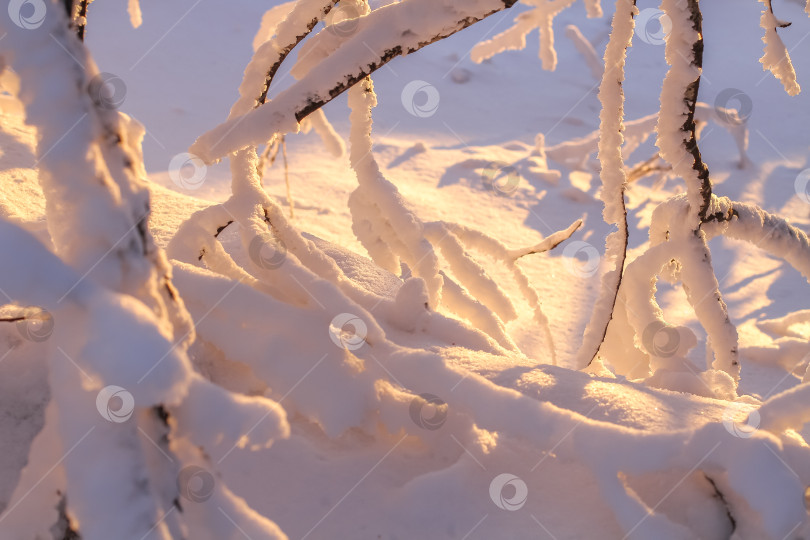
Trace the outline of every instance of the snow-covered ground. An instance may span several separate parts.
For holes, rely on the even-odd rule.
[[[564,143],[589,136],[599,129],[599,81],[565,28],[573,24],[603,57],[614,7],[606,1],[602,18],[586,18],[586,2],[577,2],[554,18],[556,70],[543,70],[536,30],[522,50],[504,51],[476,64],[470,57],[475,45],[505,30],[530,6],[517,5],[409,56],[395,59],[374,74],[373,157],[421,223],[450,222],[478,230],[512,248],[532,246],[581,218],[584,225],[552,252],[524,256],[518,263],[539,296],[550,330],[546,335],[512,270],[490,250],[470,250],[514,304],[516,318],[505,326],[515,350],[484,341],[441,305],[428,321],[411,315],[424,304],[423,291],[374,265],[352,227],[349,197],[359,184],[348,151],[335,158],[315,131],[285,136],[293,217],[289,219],[363,288],[389,300],[367,321],[367,342],[345,342],[333,331],[339,288],[288,281],[263,289],[218,267],[215,274],[175,260],[174,282],[197,328],[188,355],[198,372],[233,395],[265,396],[281,408],[228,414],[236,405],[187,399],[175,417],[189,420],[168,455],[139,424],[137,436],[151,458],[179,468],[180,505],[157,508],[161,521],[144,536],[163,534],[175,509],[184,516],[189,538],[277,538],[269,520],[290,538],[446,539],[533,538],[806,538],[810,533],[807,513],[810,455],[805,407],[780,424],[783,402],[757,410],[768,398],[801,385],[810,350],[810,284],[785,261],[742,241],[719,236],[709,242],[716,277],[739,337],[741,375],[737,389],[711,368],[713,352],[680,283],[658,282],[657,299],[668,323],[690,329],[698,339],[677,374],[660,371],[646,382],[611,373],[611,358],[578,372],[577,354],[599,293],[606,235],[596,148],[566,150]],[[96,2],[90,7],[86,43],[100,70],[122,81],[121,110],[144,125],[143,154],[151,198],[150,226],[157,245],[179,260],[185,247],[174,235],[193,213],[231,197],[231,171],[226,162],[199,168],[192,182],[181,182],[175,166],[199,136],[228,118],[263,15],[279,1],[142,1],[143,25],[133,30],[125,2]],[[96,396],[102,378],[78,356],[100,354],[61,334],[58,311],[52,339],[24,339],[18,323],[0,323],[0,522],[0,538],[30,538],[56,522],[56,489],[67,493],[67,513],[84,539],[88,516],[126,511],[103,499],[107,484],[83,454],[111,428],[103,415],[66,424],[69,385]],[[761,2],[704,1],[705,58],[699,100],[708,104],[699,144],[717,195],[758,206],[804,231],[810,227],[810,96],[789,96],[762,64]],[[0,137],[0,214],[52,248],[44,196],[38,184],[36,130],[25,124],[20,102],[4,95]],[[668,69],[655,4],[641,5],[625,71],[625,121],[657,113],[662,81]],[[629,262],[645,252],[654,208],[685,190],[682,178],[651,173],[628,187]],[[799,85],[810,89],[810,19],[799,1],[782,1],[773,8],[793,25],[778,31],[792,57]],[[105,353],[115,355],[118,328],[104,319],[118,300],[92,292],[101,314],[75,323],[104,335]],[[264,174],[264,188],[289,213],[281,152]],[[734,130],[719,120],[723,108],[738,109],[747,126],[747,162],[742,168]],[[348,145],[350,112],[345,94],[323,108],[327,118]],[[249,265],[236,223],[218,237],[237,264]],[[655,134],[646,129],[636,151],[625,157],[630,167],[655,156]],[[277,74],[270,98],[292,85],[294,55]],[[94,282],[93,273],[67,269],[43,290],[54,290],[75,271],[84,283]],[[458,257],[443,251],[438,261],[459,277]],[[93,486],[75,490],[97,498],[74,503],[72,486],[83,479]],[[12,302],[17,281],[0,277],[0,291]],[[3,246],[17,246],[17,232],[3,227]],[[14,271],[14,253],[3,251],[1,268]],[[537,151],[537,134],[543,134],[548,167]],[[61,428],[42,429],[57,414]],[[115,537],[139,538],[123,528]],[[138,357],[137,347],[121,357]]]

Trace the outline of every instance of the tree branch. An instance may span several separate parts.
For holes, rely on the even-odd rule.
[[[297,35],[294,41],[285,45],[279,52],[278,60],[269,68],[265,79],[265,83],[261,93],[256,101],[256,107],[263,105],[266,101],[269,88],[275,75],[282,64],[293,49],[311,33],[314,28],[331,10],[339,0],[333,0],[323,6],[318,16],[311,19],[302,34]]]
[[[601,197],[604,203],[603,216],[606,222],[618,228],[606,237],[605,257],[613,260],[613,268],[603,275],[600,293],[583,337],[583,341],[577,354],[577,363],[580,368],[588,367],[597,356],[604,341],[614,313],[619,290],[622,282],[629,235],[625,202],[626,174],[622,151],[624,127],[624,102],[623,85],[627,48],[632,42],[636,0],[617,0],[610,39],[605,52],[605,70],[600,83],[599,99],[601,104],[598,155],[601,165],[600,178],[603,186]]]
[[[697,0],[687,0],[690,13],[690,18],[693,28],[698,35],[692,46],[692,64],[697,70],[697,78],[687,86],[684,96],[684,102],[687,107],[687,114],[681,130],[689,135],[684,142],[685,149],[693,156],[693,163],[692,168],[696,171],[700,184],[700,193],[702,201],[698,214],[701,223],[705,221],[707,211],[711,201],[712,193],[712,187],[708,168],[703,161],[697,142],[695,112],[700,83],[704,48],[702,32],[702,14]]]
[[[91,0],[80,0],[78,3],[78,8],[76,16],[74,20],[77,36],[80,41],[84,41],[84,37],[86,28],[87,21],[86,19],[89,5]]]
[[[515,4],[517,0],[487,0],[469,5],[448,0],[407,0],[377,9],[357,22],[358,28],[351,36],[329,35],[333,49],[328,60],[318,64],[303,78],[281,93],[272,101],[246,114],[227,121],[199,137],[189,150],[210,164],[240,149],[266,142],[276,133],[297,131],[299,122],[396,57],[411,54],[430,44],[450,36],[489,16]],[[421,38],[407,24],[416,18],[429,21],[427,37]],[[448,12],[458,18],[448,22]],[[380,33],[379,28],[389,26],[389,31]]]

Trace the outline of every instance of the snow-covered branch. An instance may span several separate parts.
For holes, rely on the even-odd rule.
[[[123,89],[99,71],[83,46],[69,30],[65,13],[60,9],[49,9],[43,27],[29,31],[7,23],[3,25],[9,36],[0,43],[0,51],[20,77],[20,98],[26,105],[26,120],[39,128],[39,177],[45,196],[49,217],[48,228],[57,250],[70,264],[110,287],[136,296],[165,318],[167,332],[194,338],[191,323],[171,285],[171,271],[163,253],[157,249],[147,225],[150,211],[149,197],[140,149],[144,130],[136,121],[116,111],[121,95],[108,95],[107,83],[120,93]],[[61,88],[60,100],[53,100],[52,88]],[[77,65],[77,58],[86,68]]]
[[[665,324],[663,313],[655,300],[655,280],[657,275],[666,275],[669,280],[682,279],[688,297],[709,337],[716,360],[714,367],[738,378],[739,371],[736,330],[725,312],[715,278],[704,258],[710,256],[703,246],[705,241],[720,235],[745,241],[789,263],[810,282],[810,242],[804,232],[786,221],[755,206],[712,196],[707,218],[701,229],[704,241],[683,230],[683,224],[690,214],[690,206],[686,194],[672,198],[658,206],[654,212],[650,228],[650,248],[627,266],[626,279],[635,284],[650,283],[649,287],[637,285],[626,289],[625,296],[627,315],[638,339],[636,343],[653,359],[653,368],[677,368],[673,363],[676,351],[657,349],[652,342],[643,339],[644,332],[657,322]],[[682,346],[676,355],[683,356],[686,344],[695,342],[688,329],[678,328],[679,337],[673,342]],[[647,359],[637,360],[633,368],[637,372],[649,364]],[[714,296],[715,302],[706,301]]]
[[[759,0],[764,6],[759,25],[766,31],[762,39],[765,44],[760,62],[763,66],[763,70],[769,71],[782,83],[785,90],[791,96],[798,95],[801,89],[797,81],[796,74],[788,51],[777,32],[777,28],[785,28],[791,23],[784,23],[776,18],[773,11],[772,0]],[[807,8],[810,9],[810,3]]]
[[[435,309],[439,305],[443,280],[439,273],[438,259],[431,245],[426,238],[423,224],[405,205],[396,187],[383,176],[372,153],[371,127],[372,123],[372,109],[377,104],[371,79],[367,78],[349,92],[349,103],[352,121],[350,160],[358,180],[358,187],[351,195],[349,204],[352,214],[353,228],[361,233],[358,237],[366,246],[373,259],[377,252],[377,239],[363,233],[366,227],[370,233],[382,235],[383,243],[395,251],[394,257],[401,258],[411,269],[414,275],[424,280],[430,299],[430,306]],[[388,269],[398,273],[397,261],[390,261],[387,250],[382,258],[376,257],[382,263],[393,263],[394,267]]]
[[[553,20],[559,13],[572,5],[575,0],[525,0],[521,3],[533,6],[530,10],[520,13],[516,18],[513,26],[489,40],[477,44],[470,53],[471,58],[474,62],[479,63],[505,51],[512,50],[523,50],[526,46],[526,36],[534,30],[538,28],[540,37],[539,57],[545,70],[555,71],[557,63],[557,56],[554,46]],[[599,0],[587,0],[586,5],[587,12],[589,17],[601,17],[602,13]]]
[[[657,144],[661,155],[672,167],[673,173],[685,180],[692,212],[688,225],[697,229],[706,216],[707,209],[711,199],[712,189],[708,168],[703,161],[697,143],[695,112],[700,81],[703,53],[702,18],[697,0],[665,0],[661,6],[672,22],[672,30],[666,39],[665,53],[667,62],[670,66],[662,86],[660,101],[661,105],[657,129]]]
[[[163,333],[160,319],[143,304],[126,295],[114,293],[81,277],[26,232],[0,219],[0,250],[17,255],[0,259],[3,289],[18,301],[46,308],[56,322],[48,343],[52,398],[60,411],[54,421],[64,452],[82,435],[93,438],[80,452],[64,460],[70,514],[80,521],[82,536],[91,539],[121,535],[154,538],[177,537],[179,524],[166,513],[176,495],[176,487],[170,487],[161,498],[161,483],[172,485],[172,472],[150,466],[140,442],[139,430],[160,430],[160,422],[151,415],[155,406],[180,405],[176,412],[184,419],[181,431],[170,436],[186,437],[197,445],[211,448],[211,441],[220,439],[227,428],[242,435],[261,417],[268,417],[260,430],[253,430],[245,443],[264,445],[290,434],[285,415],[278,405],[266,399],[237,397],[212,384],[193,371],[184,350]],[[216,402],[218,410],[230,410],[228,426],[213,424],[205,409]],[[0,524],[3,537],[25,537],[30,531],[13,529],[14,520]],[[120,408],[110,407],[111,387],[120,396],[129,396]],[[276,528],[267,519],[255,515],[254,519],[266,532]],[[52,462],[36,473],[44,476]],[[86,475],[89,466],[96,473],[91,479]],[[96,511],[102,499],[106,512]],[[62,299],[63,292],[73,287],[70,293]],[[148,384],[141,384],[148,374]],[[163,452],[171,452],[167,445]]]
[[[698,102],[695,106],[695,120],[699,123],[706,123],[711,121],[725,129],[733,139],[739,153],[739,168],[745,167],[750,161],[747,154],[749,133],[746,117],[741,117],[736,110],[713,106],[703,102]],[[579,138],[559,143],[545,148],[548,157],[561,164],[576,168],[588,169],[587,164],[588,157],[598,151],[599,130],[595,130],[587,135]],[[657,112],[624,123],[622,155],[627,161],[636,148],[648,139],[651,134],[655,132],[659,116]],[[699,137],[699,132],[695,134]]]
[[[634,27],[634,17],[637,12],[634,0],[617,0],[610,39],[606,48],[604,60],[605,69],[600,85],[599,96],[601,104],[598,155],[601,165],[600,177],[602,182],[601,198],[604,204],[603,216],[606,222],[617,227],[606,239],[606,257],[614,266],[602,277],[602,287],[578,353],[577,366],[582,367],[589,365],[597,355],[607,332],[615,307],[616,298],[621,284],[628,239],[628,230],[624,194],[626,183],[626,174],[622,152],[624,124],[624,95],[622,87],[627,51],[632,39]]]
[[[313,40],[316,47],[329,51],[329,59],[312,68],[306,76],[278,94],[272,101],[252,111],[230,119],[199,137],[189,150],[207,163],[212,163],[225,156],[248,146],[262,144],[267,141],[276,133],[296,132],[300,121],[396,57],[410,54],[434,42],[445,38],[495,13],[512,6],[516,0],[477,0],[461,3],[450,0],[407,0],[379,8],[357,22],[357,29],[348,36],[338,32],[321,31]]]
[[[303,0],[295,2],[292,8],[278,25],[270,38],[258,47],[245,70],[243,80],[239,88],[240,98],[233,106],[228,119],[240,116],[265,103],[270,84],[281,65],[292,51],[330,11],[338,0]],[[266,142],[270,137],[261,142]]]

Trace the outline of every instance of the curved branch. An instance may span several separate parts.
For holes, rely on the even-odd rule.
[[[283,47],[278,53],[278,58],[269,69],[265,78],[265,83],[261,93],[256,101],[256,108],[266,103],[269,87],[275,75],[282,64],[293,49],[311,33],[314,28],[331,10],[339,0],[330,0],[322,6],[317,16],[312,18],[307,24],[304,32],[296,36],[294,40]],[[286,20],[290,20],[297,12],[296,8],[302,4],[297,4]]]
[[[591,318],[586,328],[582,344],[578,352],[578,367],[585,367],[591,364],[598,354],[612,319],[618,293],[621,284],[629,236],[624,195],[626,184],[626,173],[621,149],[624,138],[624,96],[622,88],[627,51],[632,39],[634,28],[635,0],[617,0],[610,39],[605,52],[605,71],[600,84],[599,98],[602,105],[600,116],[600,131],[598,147],[598,157],[601,163],[600,177],[603,184],[602,197],[604,204],[603,216],[606,222],[617,226],[617,230],[609,234],[606,240],[606,257],[614,257],[614,267],[603,276],[601,291]]]
[[[279,68],[295,47],[309,35],[314,27],[329,13],[338,0],[305,0],[297,3],[293,9],[281,23],[275,37],[262,44],[257,50],[245,70],[245,74],[239,89],[240,97],[232,107],[229,116],[231,118],[238,116],[253,108],[257,108],[266,101],[268,90]],[[264,82],[258,98],[252,98],[257,72],[263,68],[258,64],[269,57],[275,59],[264,75]],[[228,212],[221,215],[217,225],[211,228],[215,239],[220,233],[233,223],[233,216]],[[295,28],[299,19],[307,21],[301,33]],[[202,217],[203,213],[198,213],[188,219],[189,229],[195,226],[189,222]],[[268,144],[266,153],[270,152],[274,142],[280,142],[274,137],[270,137]],[[260,175],[263,174],[266,156],[262,155],[259,165]],[[204,244],[200,249],[198,260],[202,260],[206,250]],[[283,45],[276,43],[282,37],[289,37]],[[270,160],[271,165],[275,159],[275,153]],[[276,144],[275,149],[276,154],[280,145]]]
[[[334,37],[336,48],[327,61],[319,63],[303,78],[281,93],[272,101],[244,115],[230,119],[199,137],[189,150],[209,164],[248,146],[262,144],[267,141],[276,133],[297,131],[299,122],[396,57],[411,54],[430,44],[450,36],[489,16],[515,4],[517,0],[483,0],[472,3],[460,3],[449,0],[404,0],[378,9],[357,21],[357,29],[350,37]],[[418,36],[409,25],[415,19],[427,21],[425,29]],[[388,27],[388,31],[380,32],[380,27]]]

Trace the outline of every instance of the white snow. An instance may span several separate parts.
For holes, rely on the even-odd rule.
[[[501,0],[313,1],[212,3],[180,0],[162,3],[96,2],[89,11],[86,48],[68,34],[62,2],[46,2],[45,19],[33,30],[29,11],[0,19],[0,185],[0,538],[99,538],[425,538],[807,538],[808,517],[810,390],[810,211],[799,181],[808,168],[807,95],[786,95],[810,75],[810,57],[802,53],[810,21],[797,1],[776,4],[787,28],[759,3],[702,3],[706,56],[696,111],[698,143],[714,184],[705,222],[697,226],[698,180],[683,147],[683,88],[698,75],[689,65],[692,33],[681,2],[665,0],[663,9],[672,22],[665,47],[646,42],[634,30],[632,0],[601,6],[598,0],[533,0],[506,10]],[[493,13],[478,24],[382,67],[299,123],[293,111],[361,70],[394,44],[417,48],[426,39],[455,32],[461,19]],[[302,39],[276,73],[265,104],[255,107],[270,67]],[[190,168],[196,173],[193,189],[175,179]],[[95,93],[102,75],[112,93]],[[553,41],[554,25],[571,37]],[[764,63],[759,19],[766,33]],[[769,64],[780,81],[761,73]]]
[[[128,11],[133,28],[137,28],[141,26],[142,22],[142,14],[140,4],[140,0],[128,0]]]
[[[782,82],[785,90],[789,95],[794,96],[800,92],[800,87],[796,78],[796,74],[787,49],[778,34],[777,29],[779,22],[774,15],[772,7],[772,0],[760,0],[764,7],[760,21],[760,25],[765,31],[762,41],[765,45],[760,61],[764,70],[770,71],[774,76]]]

